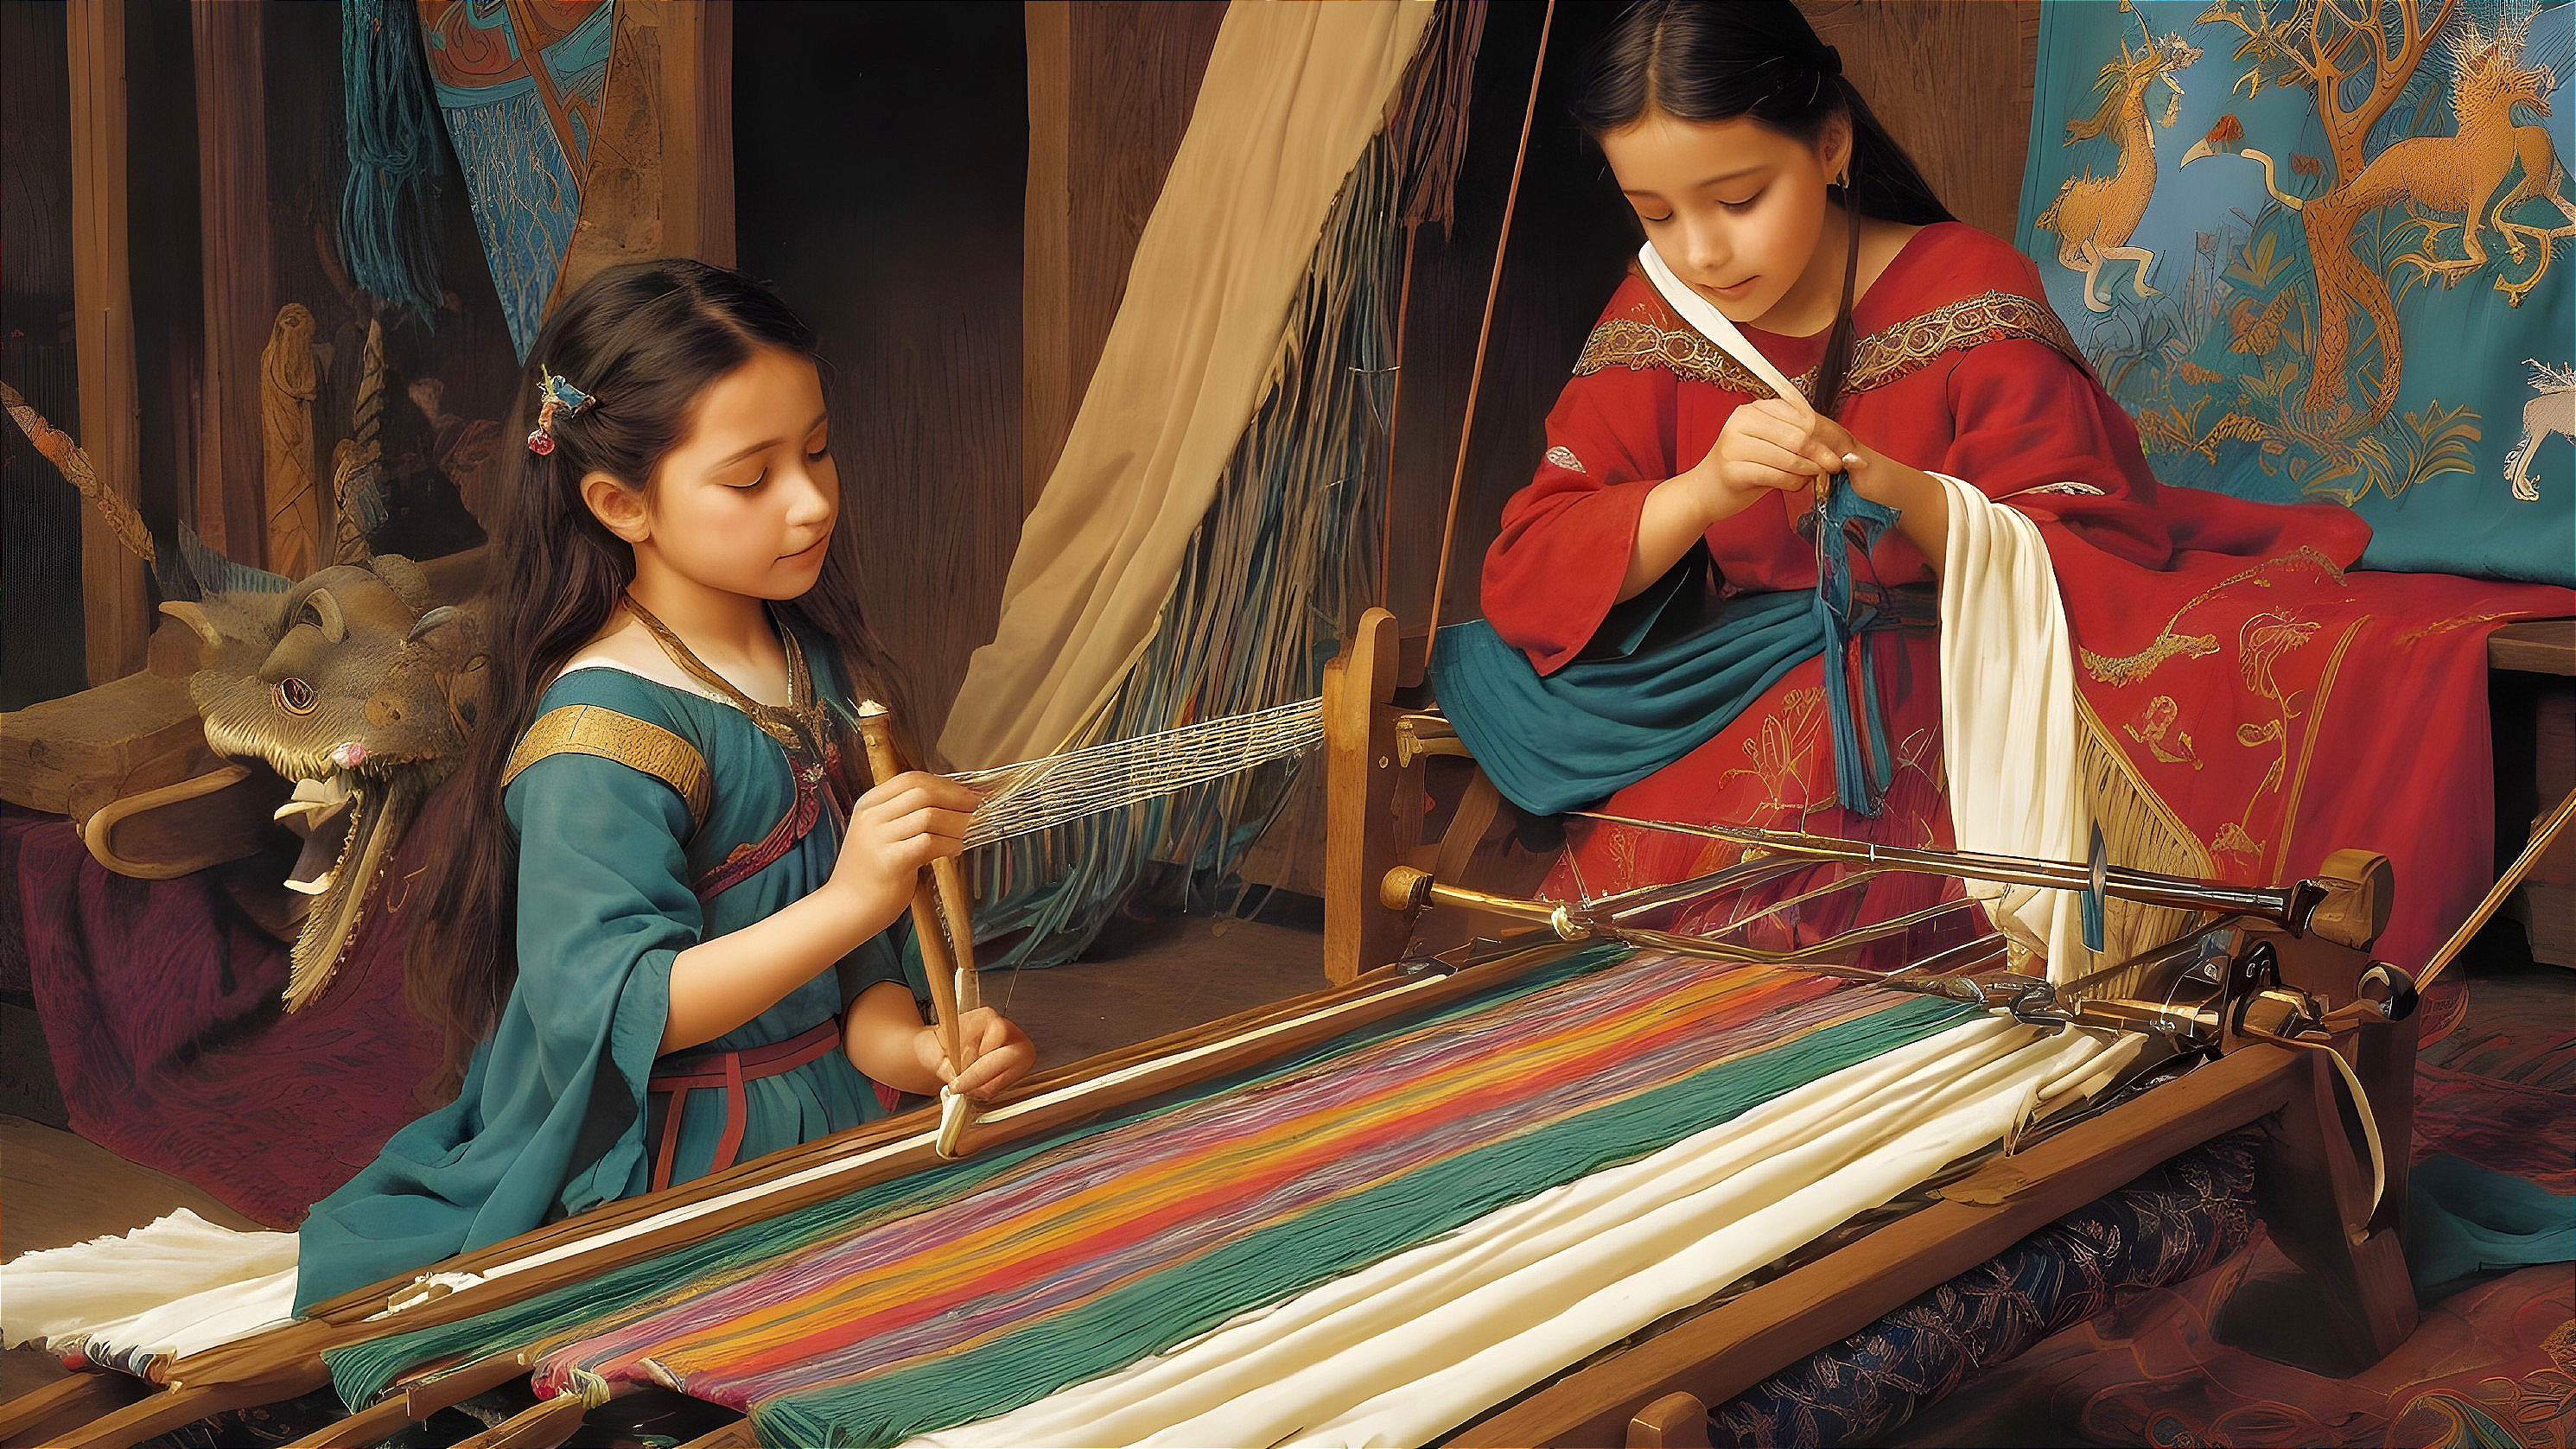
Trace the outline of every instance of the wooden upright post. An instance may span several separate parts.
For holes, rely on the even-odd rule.
[[[264,564],[263,447],[260,396],[260,360],[276,309],[269,237],[269,204],[265,144],[264,6],[229,0],[193,0],[191,14],[197,118],[205,347],[193,514],[196,529],[209,546],[242,564]]]
[[[66,13],[71,113],[74,293],[80,436],[101,488],[132,505],[138,495],[139,415],[128,247],[126,16],[119,0],[72,0]],[[106,517],[93,506],[82,518],[83,596],[87,676],[93,686],[143,669],[150,621],[144,562],[118,541]]]
[[[1191,0],[1024,0],[1028,101],[1028,153],[1024,199],[1022,429],[1023,512],[1033,506],[1060,455],[1117,313],[1138,240],[1195,108],[1196,95],[1228,7]]]
[[[1327,760],[1325,894],[1325,961],[1327,980],[1337,986],[1388,963],[1402,948],[1412,921],[1379,902],[1378,881],[1399,860],[1393,802],[1400,772],[1386,710],[1394,685],[1396,634],[1394,616],[1382,607],[1364,611],[1343,653],[1326,666],[1321,702]]]
[[[663,0],[664,119],[662,160],[664,245],[669,253],[692,256],[719,266],[735,266],[736,242],[731,79],[734,19],[730,0]]]

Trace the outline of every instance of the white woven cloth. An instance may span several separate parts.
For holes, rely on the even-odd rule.
[[[184,1207],[130,1233],[22,1255],[0,1267],[0,1342],[11,1348],[38,1341],[52,1351],[69,1352],[95,1340],[113,1356],[197,1352],[292,1318],[298,1236],[289,1232],[239,1231],[210,1223]]]
[[[2046,1031],[1989,1015],[1796,1089],[1642,1160],[1561,1185],[1357,1272],[1238,1318],[1173,1350],[1001,1416],[915,1439],[916,1447],[1196,1444],[1413,1445],[1434,1438],[1585,1356],[1717,1291],[1859,1212],[1883,1204],[1952,1161],[2000,1141],[2034,1112],[2080,1098],[2134,1051],[2135,1040]]]

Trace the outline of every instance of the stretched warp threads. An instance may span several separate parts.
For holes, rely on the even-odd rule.
[[[1481,1016],[1447,1019],[1049,1155],[971,1198],[801,1250],[715,1292],[672,1298],[659,1312],[549,1352],[539,1373],[540,1390],[563,1391],[587,1378],[668,1380],[697,1396],[753,1410],[762,1437],[778,1443],[880,1443],[1028,1403],[1051,1390],[1114,1370],[1253,1308],[1334,1278],[1599,1167],[1634,1158],[1799,1085],[1949,1027],[1969,1014],[1949,1003],[1889,1001],[1768,972],[1662,959],[1565,981]]]
[[[1091,729],[1094,742],[1157,734],[1195,720],[1242,714],[1314,696],[1369,559],[1353,541],[1374,539],[1384,447],[1370,444],[1391,381],[1390,292],[1398,259],[1393,215],[1399,187],[1396,141],[1382,132],[1357,162],[1328,220],[1314,263],[1293,301],[1276,382],[1237,446],[1153,636]],[[1228,873],[1288,799],[1294,768],[1274,764],[1154,796],[984,854],[980,861],[979,941],[1025,932],[984,965],[1058,965],[1086,947],[1158,859],[1181,865],[1184,909],[1215,909]]]
[[[1262,710],[1208,721],[1134,739],[1117,740],[1030,761],[950,776],[985,793],[965,839],[968,847],[992,844],[1219,779],[1301,751],[1322,740],[1320,699],[1311,698]]]
[[[341,245],[355,282],[374,297],[414,312],[425,325],[434,325],[441,295],[436,207],[441,160],[440,125],[431,97],[417,21],[409,0],[348,0],[342,12],[342,59],[349,172],[341,204]]]
[[[1644,1152],[1777,1093],[1951,1024],[1963,1014],[1947,1003],[1818,990],[1818,983],[1697,963],[1647,961],[1634,970],[1585,974],[1618,953],[1591,950],[1529,985],[1371,1032],[1243,1083],[1013,1153],[891,1183],[469,1322],[362,1346],[332,1358],[344,1393],[358,1403],[411,1362],[537,1345],[549,1391],[600,1378],[673,1376],[692,1393],[783,1416],[762,1431],[779,1442],[881,1441],[911,1429],[978,1418],[1123,1365],[1227,1316],[1453,1228],[1490,1208]]]
[[[953,1199],[1042,1152],[1091,1140],[1119,1127],[1378,1041],[1398,1032],[1491,1010],[1624,955],[1624,947],[1602,947],[1575,953],[1562,962],[1443,1009],[1393,1018],[1338,1038],[1294,1060],[1162,1099],[1113,1119],[905,1176],[766,1222],[725,1233],[563,1289],[451,1324],[353,1346],[329,1356],[340,1390],[352,1405],[365,1402],[412,1365],[461,1354],[475,1356],[553,1338],[562,1342],[622,1323],[684,1292],[703,1290],[726,1275],[753,1273],[777,1257],[835,1232],[851,1231]]]
[[[1595,1171],[1228,1324],[1157,1356],[1013,1412],[912,1441],[968,1449],[997,1444],[1424,1444],[1592,1352],[1712,1296],[1857,1212],[1886,1203],[1945,1164],[2001,1138],[2033,1103],[2075,1099],[2118,1054],[2081,1034],[2058,1035],[1986,1014],[1805,1084],[1633,1161]]]

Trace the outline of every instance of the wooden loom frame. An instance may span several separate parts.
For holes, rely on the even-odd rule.
[[[2336,1043],[2359,1070],[2391,1147],[2382,1201],[2368,1204],[2368,1169],[2351,1147],[2332,1069],[2323,1053],[2255,1042],[1942,1187],[1933,1202],[1713,1309],[1627,1343],[1453,1433],[1452,1445],[1706,1444],[1705,1411],[2188,1148],[2250,1123],[2272,1119],[2257,1190],[2266,1219],[2318,1302],[2328,1369],[2353,1373],[2386,1355],[2413,1329],[2416,1307],[2397,1242],[2412,1110],[2415,1023],[2409,1018],[2350,1029]],[[1083,1121],[1158,1092],[1223,1075],[1395,1013],[1456,999],[1564,948],[1552,940],[1446,977],[1409,977],[1386,965],[1362,975],[1355,963],[1393,961],[1410,923],[1374,902],[1376,881],[1399,857],[1465,865],[1494,815],[1472,798],[1443,842],[1409,840],[1399,821],[1419,818],[1421,760],[1454,750],[1431,717],[1393,706],[1393,618],[1373,609],[1328,675],[1324,706],[1331,763],[1326,949],[1350,978],[1312,993],[1039,1075],[1001,1097],[968,1140],[985,1147]],[[437,1266],[469,1274],[746,1187],[774,1184],[817,1164],[888,1148],[886,1156],[830,1180],[766,1192],[756,1214],[657,1232],[519,1274],[505,1292],[484,1285],[425,1302],[380,1325],[362,1322],[412,1275],[319,1304],[311,1318],[164,1364],[159,1391],[122,1406],[134,1382],[108,1373],[79,1374],[0,1408],[0,1445],[124,1446],[213,1413],[267,1403],[324,1386],[323,1350],[470,1316],[718,1232],[936,1164],[935,1108],[884,1120],[649,1196],[621,1201]],[[524,1375],[529,1367],[507,1352],[409,1380],[305,1444],[357,1442]],[[2354,996],[2355,955],[2318,941],[2276,936],[2287,979],[2338,1005]],[[586,1407],[564,1395],[468,1443],[556,1445],[578,1428]],[[746,1420],[695,1441],[705,1447],[754,1444]],[[1061,1089],[1116,1077],[1113,1090],[1065,1099]]]
[[[2319,1308],[2317,1343],[2298,1355],[2303,1366],[2346,1377],[2380,1361],[2412,1332],[2419,1312],[2400,1246],[2412,1123],[2417,1022],[2412,1017],[2364,1023],[2336,1036],[2333,1048],[2354,1066],[2388,1147],[2381,1200],[2369,1203],[2368,1166],[2353,1149],[2334,1069],[2323,1054],[2258,1041],[1944,1186],[1933,1203],[1711,1309],[1610,1351],[1444,1439],[1450,1445],[1708,1445],[1706,1411],[1824,1348],[2173,1156],[2251,1123],[2272,1119],[2257,1178],[2258,1208]],[[1438,715],[1394,703],[1400,641],[1390,612],[1370,609],[1343,655],[1328,665],[1323,701],[1330,766],[1326,915],[1327,977],[1338,983],[1401,951],[1413,922],[1379,899],[1378,885],[1395,865],[1410,864],[1453,882],[1473,872],[1501,801],[1479,770],[1440,841],[1419,839],[1427,804],[1423,761],[1466,752]],[[2263,933],[2276,944],[2287,980],[2335,1007],[2357,998],[2357,954],[2313,940]],[[2245,1346],[2287,1358],[2295,1346],[2258,1341]]]

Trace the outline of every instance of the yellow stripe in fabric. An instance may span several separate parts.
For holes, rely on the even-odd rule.
[[[944,1240],[936,1251],[725,1318],[720,1324],[663,1340],[654,1357],[679,1372],[742,1360],[807,1337],[818,1323],[847,1323],[968,1286],[1056,1250],[1080,1246],[1131,1220],[1155,1214],[1207,1189],[1299,1165],[1338,1162],[1350,1145],[1399,1119],[1447,1110],[1491,1093],[1507,1097],[1523,1079],[1578,1059],[1623,1051],[1658,1028],[1723,1017],[1729,1004],[1782,993],[1779,973],[1742,968],[1711,972],[1628,1009],[1553,1025],[1514,1047],[1426,1080],[1391,1080],[1325,1116],[1284,1120],[1207,1148],[1152,1162],[1060,1198],[1042,1201]],[[1421,1169],[1418,1159],[1347,1186],[1349,1192]],[[1590,1111],[1637,1094],[1640,1088],[1588,1098],[1573,1110]],[[1855,992],[1848,1016],[1864,1015],[1885,1003]],[[1379,1050],[1397,1049],[1421,1039],[1419,1033],[1393,1039]],[[1097,1152],[1115,1145],[1094,1140],[1081,1150]],[[1449,1022],[1432,1030],[1457,1031]]]

